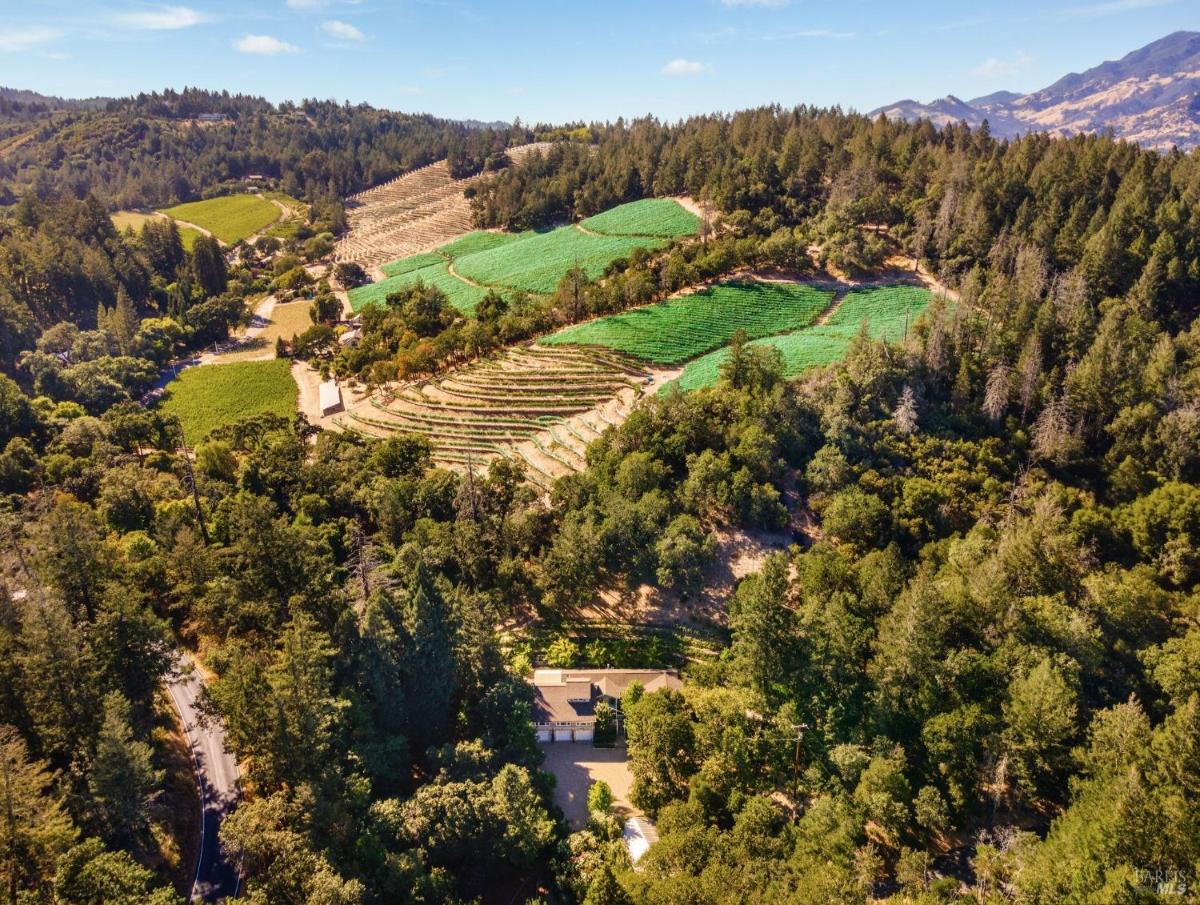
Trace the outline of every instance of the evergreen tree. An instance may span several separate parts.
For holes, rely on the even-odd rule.
[[[104,714],[88,781],[94,805],[107,838],[115,844],[129,844],[146,827],[148,807],[161,786],[165,774],[153,766],[153,750],[149,744],[134,739],[128,700],[115,691],[105,697]]]
[[[441,745],[449,738],[454,697],[457,685],[457,667],[454,653],[455,631],[451,614],[427,567],[419,562],[410,580],[404,603],[404,619],[408,651],[404,659],[404,665],[409,704],[408,733],[414,753],[423,753],[430,747]]]
[[[192,275],[204,294],[209,297],[220,295],[227,289],[228,277],[224,256],[219,243],[214,237],[200,236],[195,241],[192,248]]]
[[[328,637],[316,629],[311,617],[300,613],[283,628],[277,653],[265,676],[269,687],[271,724],[269,737],[265,740],[265,760],[263,772],[270,788],[315,780],[336,769],[333,756],[346,702],[334,695],[332,661],[335,652]]]
[[[74,846],[59,859],[54,885],[55,905],[178,905],[178,898],[171,889],[160,885],[151,871],[140,865],[126,851],[105,851],[99,840],[92,838]]]
[[[765,702],[777,699],[777,684],[787,679],[794,642],[792,616],[786,605],[787,591],[787,560],[782,555],[770,558],[762,572],[749,578],[740,585],[730,607],[730,622],[733,633],[733,649],[748,678],[750,685]]]
[[[26,743],[11,726],[0,726],[0,888],[6,905],[19,905],[25,892],[46,893],[53,877],[57,858],[69,848],[77,835],[77,831],[66,811],[62,797],[54,790],[54,780],[45,763],[29,760]]]
[[[112,335],[121,354],[128,355],[133,351],[133,342],[138,326],[138,317],[133,303],[125,289],[121,286],[118,290],[115,306],[108,314],[104,328]]]

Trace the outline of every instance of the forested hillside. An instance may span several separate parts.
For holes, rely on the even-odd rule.
[[[66,192],[78,197],[93,194],[109,209],[165,206],[221,191],[222,187],[254,175],[275,179],[285,193],[308,201],[337,199],[392,178],[407,170],[449,157],[457,176],[480,171],[488,157],[508,146],[508,133],[476,128],[424,115],[409,115],[318,100],[275,106],[259,98],[194,90],[170,91],[108,102],[102,110],[47,111],[30,122],[30,104],[0,106],[0,127],[8,118],[18,119],[32,140],[16,143],[0,155],[0,203],[32,190],[43,196]],[[216,121],[200,121],[202,115],[219,117]]]
[[[547,296],[485,297],[468,318],[437,287],[411,286],[365,314],[358,345],[338,347],[329,293],[313,286],[315,327],[284,351],[374,383],[428,373],[594,313],[616,311],[742,268],[866,272],[900,249],[951,284],[898,346],[857,337],[844,360],[788,382],[771,351],[734,342],[715,387],[651,398],[587,449],[587,467],[541,494],[502,458],[486,474],[433,469],[427,441],[403,434],[380,442],[270,415],[225,426],[186,447],[171,417],[132,402],[152,368],[210,328],[221,333],[252,291],[303,283],[299,247],[227,261],[218,248],[184,254],[170,228],[134,239],[111,230],[101,200],[26,196],[0,225],[0,309],[18,329],[0,375],[0,768],[8,817],[0,808],[0,884],[14,902],[171,902],[158,686],[174,644],[198,651],[212,678],[208,702],[245,769],[246,798],[223,828],[222,841],[245,872],[244,898],[255,905],[466,902],[631,903],[1183,903],[1200,861],[1200,423],[1200,156],[1149,152],[1102,137],[999,142],[982,133],[812,110],[767,108],[727,116],[596,126],[482,182],[474,198],[480,226],[524,227],[590,215],[641,196],[689,194],[711,211],[701,238],[633,254],[593,281],[576,268]],[[769,559],[730,596],[721,648],[684,666],[683,691],[633,692],[625,701],[635,803],[656,819],[660,838],[633,870],[610,814],[573,834],[557,817],[529,718],[531,659],[548,656],[519,632],[534,622],[559,634],[558,664],[613,661],[613,646],[575,643],[571,626],[599,591],[655,586],[697,594],[720,533],[797,527],[794,547]],[[124,163],[73,166],[22,148],[19,181],[106,195],[157,184],[157,172]],[[270,113],[229,102],[237,131],[303,137],[368,115],[332,105],[274,133]],[[311,197],[400,163],[381,137],[378,164],[310,149],[332,167],[297,189]],[[222,126],[200,131],[180,170],[227,178],[206,148]]]

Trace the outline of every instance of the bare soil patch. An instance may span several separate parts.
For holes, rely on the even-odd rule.
[[[592,603],[580,611],[579,618],[583,622],[665,625],[690,625],[700,627],[726,624],[726,611],[729,600],[740,579],[760,571],[769,556],[787,550],[793,542],[792,533],[726,528],[716,531],[718,545],[714,560],[705,571],[699,591],[684,593],[651,585],[642,585],[635,589],[607,589],[600,592]]]

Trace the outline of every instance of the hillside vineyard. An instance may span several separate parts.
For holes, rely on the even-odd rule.
[[[0,88],[0,901],[5,905],[443,905],[968,905],[1183,905],[1200,886],[1200,154],[1194,147],[1196,34],[1181,32],[1038,92],[886,107],[878,116],[781,103],[733,112],[670,117],[671,105],[740,95],[737,61],[753,51],[757,83],[786,90],[771,61],[782,50],[797,84],[820,62],[826,82],[843,84],[825,46],[849,47],[867,80],[906,33],[883,5],[693,4],[683,29],[724,36],[652,66],[614,21],[580,29],[569,4],[539,23],[485,1],[402,11],[384,5],[287,3],[262,18],[196,4],[115,6],[86,35],[68,4],[7,11],[0,51],[15,74],[45,59],[45,84],[68,84],[85,64],[98,84],[125,84],[127,61],[93,56],[121,35],[144,80],[203,51],[245,84],[337,84],[433,100],[471,89],[451,109],[570,102],[570,122],[462,122],[338,101],[281,102],[200,88],[81,100]],[[1126,23],[1127,3],[1019,17],[982,4],[983,22],[906,23],[978,50],[977,31],[1029,42],[1029,55],[996,50],[971,76],[981,86],[1052,64],[1040,31],[1066,32],[1082,51]],[[626,75],[664,116],[585,122],[599,90],[620,110]],[[539,36],[540,84],[525,79],[527,50],[491,47],[516,25]],[[1172,4],[1136,4],[1141,29],[1183,16]],[[924,53],[890,76],[900,86],[944,59]],[[604,84],[580,87],[592,58],[606,59]],[[637,29],[654,32],[661,9],[639,9]]]

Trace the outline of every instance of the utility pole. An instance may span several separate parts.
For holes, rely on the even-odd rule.
[[[207,547],[211,542],[208,532],[199,494],[190,452],[185,444],[182,448],[182,459],[185,466],[187,483],[192,494],[194,506],[202,538]]]
[[[797,732],[795,742],[794,765],[794,778],[798,783],[798,772],[799,766],[800,748],[803,737],[804,731],[811,727],[806,723],[792,724],[792,729]]]

